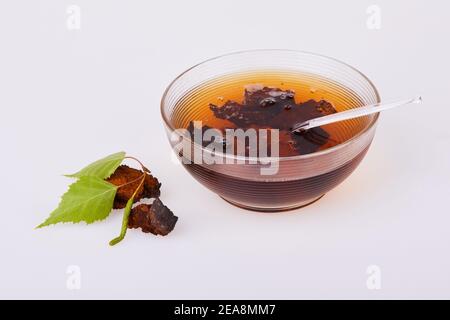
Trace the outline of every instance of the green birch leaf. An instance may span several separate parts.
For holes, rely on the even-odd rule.
[[[122,224],[120,235],[109,242],[110,245],[113,246],[122,241],[124,238],[126,234],[128,226],[129,214],[130,216],[132,206],[134,201],[134,197],[131,197],[128,201],[125,208],[124,209]]]
[[[83,176],[69,187],[69,189],[63,196],[58,208],[51,213],[47,220],[38,226],[38,228],[62,222],[69,222],[76,223],[84,221],[88,224],[92,223],[96,221],[105,219],[110,213],[112,209],[114,200],[118,187],[99,178],[95,177],[87,177]]]
[[[87,166],[78,172],[74,174],[66,175],[68,177],[76,178],[80,178],[84,176],[96,177],[101,179],[105,179],[111,176],[123,161],[125,157],[126,153],[124,152],[119,152],[96,161],[93,163]]]

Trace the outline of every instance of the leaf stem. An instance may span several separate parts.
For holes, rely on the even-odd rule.
[[[138,192],[138,191],[142,186],[144,182],[147,175],[148,174],[144,172],[141,178],[142,179],[140,183],[128,201],[124,211],[122,223],[121,231],[119,236],[110,241],[109,245],[113,246],[120,242],[124,239],[125,236],[127,231],[128,225],[129,216],[131,212],[131,208],[134,202],[134,199]]]
[[[138,159],[132,156],[126,156],[125,159],[130,159],[135,161],[139,163],[141,167],[144,172],[150,173],[150,170],[144,166],[144,164]]]

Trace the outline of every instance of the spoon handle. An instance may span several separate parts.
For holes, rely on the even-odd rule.
[[[292,132],[299,132],[313,128],[332,123],[368,115],[389,109],[408,104],[413,103],[422,103],[422,99],[420,96],[415,98],[402,100],[390,103],[379,103],[355,108],[325,116],[308,120],[304,122],[296,124],[292,129]]]

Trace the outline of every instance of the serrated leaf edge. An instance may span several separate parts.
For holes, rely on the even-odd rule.
[[[68,178],[73,178],[78,179],[85,176],[90,177],[95,177],[97,176],[83,175],[79,175],[85,168],[103,159],[104,158],[96,160],[92,163],[87,165],[77,172],[73,174],[64,174],[63,176],[67,177]],[[109,159],[108,163],[114,161],[118,160],[121,158],[122,158],[122,162],[126,156],[126,152],[122,151],[119,151],[119,152],[112,154],[109,156],[116,154],[119,156],[117,158]],[[113,174],[115,170],[113,170],[108,176],[104,177],[103,178],[103,179],[107,179],[108,178]]]
[[[78,221],[63,221],[52,223],[47,223],[53,213],[54,212],[58,209],[62,202],[62,198],[67,194],[69,193],[71,189],[78,181],[71,184],[66,192],[60,197],[60,201],[57,208],[51,212],[49,217],[42,223],[38,225],[35,229],[40,229],[40,228],[61,223],[70,223],[74,224],[82,222],[84,222],[88,225],[96,222],[104,220],[109,216],[111,212],[106,216],[104,218],[100,218],[89,222],[84,220]],[[106,183],[114,187],[115,193],[117,192],[118,186],[115,186],[115,185],[103,180],[103,179],[98,178],[89,176],[90,178],[97,179],[102,182]],[[105,194],[110,191],[106,191],[82,202],[86,202],[96,198]],[[68,208],[67,210],[69,210],[79,205],[79,202],[78,204]],[[113,201],[114,201],[115,195],[114,193]]]

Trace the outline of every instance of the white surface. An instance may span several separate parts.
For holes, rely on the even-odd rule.
[[[450,298],[450,216],[449,212],[450,180],[450,88],[449,5],[442,1],[376,1],[382,10],[381,30],[368,30],[366,9],[373,1],[158,1],[29,1],[2,1],[0,8],[0,123],[1,163],[0,298],[387,298]],[[167,84],[184,69],[207,58],[232,51],[254,48],[287,48],[317,52],[341,59],[360,69],[374,81],[386,101],[422,94],[425,103],[389,111],[382,116],[374,143],[362,164],[345,182],[312,206],[286,214],[262,214],[243,211],[226,203],[196,182],[179,166],[172,163],[159,112],[159,100]],[[181,218],[174,232],[164,239],[131,230],[123,243],[111,249],[107,243],[120,232],[121,214],[115,213],[105,222],[92,225],[61,225],[41,230],[33,230],[57,204],[69,181],[61,175],[78,169],[90,161],[122,149],[143,160],[163,183],[162,200]],[[71,3],[81,7],[81,30],[69,31],[66,27],[66,8]],[[381,268],[382,290],[368,290],[366,268],[373,263]],[[77,264],[81,269],[81,290],[66,289],[66,267]]]

